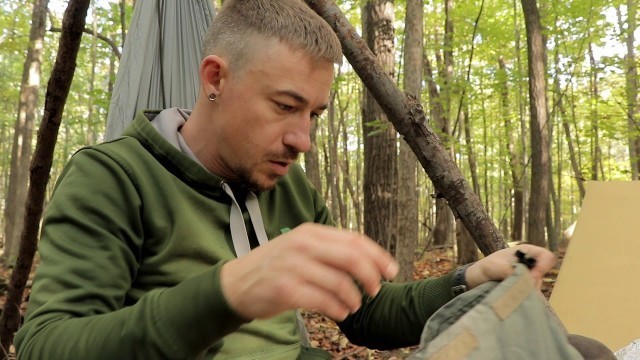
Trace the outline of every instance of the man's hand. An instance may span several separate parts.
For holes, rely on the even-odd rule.
[[[530,273],[537,287],[540,289],[544,275],[555,266],[556,260],[555,255],[547,249],[529,244],[522,244],[517,246],[497,251],[471,265],[466,271],[465,276],[467,287],[471,289],[483,283],[493,280],[499,281],[503,280],[513,272],[513,266],[518,260],[515,251],[519,250],[526,254],[527,257],[535,259],[535,265],[530,269]]]
[[[317,310],[336,320],[342,320],[361,306],[361,292],[356,283],[360,284],[367,294],[375,296],[380,289],[382,279],[391,279],[398,273],[398,265],[391,255],[370,239],[361,234],[332,227],[309,223],[301,225],[255,249],[248,254],[225,264],[221,270],[221,285],[225,296],[230,306],[240,315],[249,319],[270,317],[290,309],[304,308]]]

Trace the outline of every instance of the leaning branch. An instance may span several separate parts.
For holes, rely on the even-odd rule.
[[[484,208],[479,198],[472,190],[439,138],[431,128],[420,104],[413,98],[407,96],[400,90],[377,62],[373,54],[340,10],[332,0],[305,0],[308,5],[328,22],[337,34],[342,44],[343,52],[365,85],[369,89],[396,129],[407,142],[436,188],[438,195],[445,198],[454,214],[460,218],[472,235],[479,248],[485,255],[506,247],[503,237]]]

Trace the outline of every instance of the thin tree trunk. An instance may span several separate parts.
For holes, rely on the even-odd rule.
[[[44,114],[40,126],[34,155],[30,168],[30,178],[23,229],[20,240],[20,246],[17,261],[8,286],[6,301],[0,319],[0,337],[2,347],[7,354],[15,332],[20,324],[20,307],[24,290],[32,265],[37,245],[37,239],[44,200],[58,132],[64,107],[71,85],[75,70],[77,56],[90,0],[70,0],[63,18],[63,28],[56,58],[49,81],[45,98]]]
[[[327,0],[306,0],[307,4],[322,16],[332,27],[340,39],[345,55],[365,85],[370,90],[397,130],[409,144],[439,193],[447,199],[449,205],[465,224],[483,253],[488,254],[506,247],[502,236],[465,179],[441,141],[428,124],[422,107],[399,90],[384,69],[376,63],[375,57],[333,1]]]
[[[46,30],[46,18],[48,10],[48,0],[33,0],[32,25],[30,31],[27,53],[23,68],[19,102],[17,112],[11,155],[11,167],[4,211],[5,224],[4,233],[5,243],[4,260],[8,263],[13,263],[18,251],[20,233],[23,227],[25,201],[27,196],[28,172],[32,149],[33,129],[38,110],[38,94],[40,87],[43,44]]]
[[[112,97],[114,85],[114,81],[116,74],[116,69],[114,56],[113,55],[110,57],[109,66],[109,76],[108,85],[107,87],[108,93],[107,95],[109,99]]]
[[[341,175],[341,180],[339,183],[342,187],[340,191],[340,195],[338,199],[341,213],[344,214],[343,219],[344,223],[342,224],[343,228],[351,228],[352,221],[351,220],[351,216],[353,212],[350,208],[349,198],[352,198],[351,193],[348,189],[350,185],[350,179],[348,179],[349,173],[349,152],[347,151],[338,156],[337,165]],[[335,140],[336,152],[343,146],[343,134],[345,134],[347,125],[345,121],[344,113],[340,110],[338,121],[338,127]]]
[[[454,0],[443,0],[445,11],[445,31],[443,45],[443,54],[444,66],[441,72],[442,76],[443,84],[440,98],[442,102],[443,110],[440,117],[435,120],[439,123],[439,127],[446,146],[448,151],[452,154],[451,129],[451,108],[453,89],[453,78],[454,70],[453,47],[454,25],[451,12],[454,6]],[[433,230],[434,234],[434,245],[444,245],[449,243],[454,235],[453,230],[453,216],[447,204],[446,200],[440,197],[436,197],[436,223]]]
[[[545,51],[545,43],[542,31],[542,26],[536,0],[521,0],[523,8],[527,33],[527,47],[528,51],[530,114],[531,149],[531,196],[529,204],[528,232],[527,241],[532,244],[540,246],[545,246],[545,234],[546,212],[549,202],[549,180],[548,173],[549,169],[548,136],[548,114],[546,94]]]
[[[126,0],[120,0],[119,5],[120,20],[121,34],[122,41],[121,42],[121,47],[124,48],[124,46],[126,39],[126,28],[127,30],[126,21]]]
[[[520,240],[525,232],[525,227],[528,217],[524,209],[528,207],[527,202],[528,195],[526,185],[530,181],[525,170],[528,162],[527,155],[527,129],[525,115],[524,89],[522,85],[522,81],[517,81],[517,89],[516,93],[518,113],[518,118],[520,125],[520,144],[519,153],[521,153],[519,167],[522,170],[517,174],[521,191],[520,194],[514,192],[514,227],[516,232],[520,223],[520,231],[516,234]],[[517,3],[517,0],[513,0],[514,24],[515,34],[514,34],[516,66],[516,72],[519,76],[523,76],[523,68],[521,56],[521,28],[518,22],[519,15]]]
[[[638,180],[640,169],[640,122],[638,119],[640,112],[640,102],[638,88],[639,87],[637,66],[635,52],[635,32],[637,28],[636,22],[637,10],[637,0],[627,0],[627,21],[625,41],[627,49],[627,53],[625,57],[626,73],[627,116],[628,117],[629,139],[630,162],[632,173],[632,180]],[[621,23],[621,29],[623,28]]]
[[[485,207],[490,214],[491,210],[489,199],[489,195],[491,192],[489,188],[490,186],[491,177],[489,176],[490,160],[489,151],[490,143],[488,139],[488,132],[491,131],[488,127],[486,114],[485,110],[484,97],[481,101],[482,105],[481,120],[482,118],[482,137],[484,146],[483,147],[483,154],[482,154],[485,166],[484,167],[483,176]]]
[[[599,97],[597,65],[593,51],[593,47],[591,43],[589,43],[588,52],[590,63],[590,85],[591,107],[590,111],[591,123],[591,161],[592,159],[591,168],[591,180],[598,180],[599,176],[598,172],[601,159],[601,149],[599,141],[600,134],[599,133],[598,107]]]
[[[400,265],[400,271],[397,277],[397,281],[401,282],[413,280],[413,262],[415,250],[418,242],[418,203],[417,180],[416,174],[417,170],[417,159],[407,143],[403,139],[400,143],[399,160],[399,192],[398,223],[398,248],[396,257]],[[405,25],[404,58],[404,91],[412,96],[420,103],[422,88],[422,71],[423,63],[422,59],[423,49],[423,0],[407,0]]]
[[[472,188],[475,193],[479,195],[480,193],[480,188],[477,171],[477,161],[473,146],[472,134],[472,127],[470,121],[466,115],[467,113],[463,110],[460,115],[461,116],[460,123],[462,127],[464,127],[465,144],[466,152],[469,164],[469,171],[471,176],[472,184]]]
[[[356,174],[355,178],[356,182],[356,198],[359,199],[361,205],[364,202],[363,197],[363,178],[364,166],[359,164],[363,164],[364,160],[363,159],[364,155],[363,154],[363,140],[361,136],[357,136],[356,163],[359,166],[356,166]],[[364,204],[360,208],[360,212],[361,216],[358,217],[358,231],[363,233],[364,229]],[[358,131],[355,133],[364,133],[363,127],[364,129],[363,123],[359,122],[355,125],[358,127]],[[358,91],[358,98],[362,99],[364,95],[363,94],[364,88],[359,86]]]
[[[360,219],[362,218],[361,209],[361,204],[359,195],[351,180],[350,152],[349,149],[349,135],[347,129],[346,118],[345,114],[348,108],[348,102],[344,107],[340,105],[341,103],[339,93],[336,91],[336,100],[340,109],[340,122],[342,125],[341,138],[342,146],[343,160],[341,163],[341,168],[343,176],[343,189],[347,189],[350,196],[355,215],[355,227],[359,232],[361,228],[361,223]],[[357,155],[360,151],[355,151]],[[360,163],[357,160],[356,164]]]
[[[519,154],[516,150],[516,136],[517,132],[511,118],[508,89],[506,64],[504,58],[500,57],[498,61],[500,71],[498,75],[498,79],[500,84],[501,110],[504,123],[506,140],[506,148],[509,155],[509,167],[513,192],[512,198],[513,208],[510,237],[512,241],[521,241],[523,232],[523,216],[522,212],[523,206],[523,196],[522,171]]]
[[[553,163],[550,158],[548,165],[548,175],[550,198],[550,203],[547,209],[547,222],[546,220],[547,232],[548,246],[551,251],[557,251],[558,236],[559,232],[558,230],[560,225],[557,220],[560,211],[559,206],[559,200],[556,194],[554,185],[553,168]],[[550,155],[552,151],[553,128],[554,126],[552,116],[548,118],[547,126],[549,133],[548,151]]]
[[[8,156],[2,156],[0,159],[0,179],[2,179],[0,183],[0,193],[5,194],[7,193],[8,182],[9,162]],[[8,126],[3,123],[0,126],[0,151],[4,154],[10,154],[10,144]],[[0,219],[0,229],[4,229],[4,218],[3,215]],[[4,247],[4,238],[2,238],[2,242],[0,246]]]
[[[311,145],[310,150],[304,154],[305,169],[307,176],[311,182],[321,194],[322,192],[322,183],[320,173],[319,155],[318,151],[317,142],[317,133],[318,125],[315,121],[311,123],[310,138]]]
[[[477,163],[471,139],[471,122],[468,116],[469,113],[467,105],[466,90],[463,88],[458,108],[456,120],[456,124],[459,124],[457,138],[459,144],[462,131],[462,127],[464,127],[464,131],[468,162],[469,162],[469,170],[471,175],[474,192],[478,195],[480,194],[480,188],[477,173]],[[459,265],[470,263],[478,260],[478,249],[471,235],[465,225],[460,219],[456,219],[456,234],[455,232],[457,247],[457,261]],[[472,36],[472,43],[476,36],[479,23],[484,7],[484,0],[474,23],[474,30]],[[467,72],[466,78],[467,84],[470,80],[471,67],[475,47],[472,44]],[[484,120],[484,102],[482,115]],[[451,26],[451,33],[453,33],[453,26]],[[454,144],[452,143],[451,150],[453,150]],[[451,18],[448,14],[446,18]],[[451,54],[451,62],[453,57]]]
[[[569,152],[570,161],[580,196],[581,201],[585,195],[584,178],[577,160],[573,142],[573,138],[571,134],[570,125],[566,119],[567,115],[563,99],[564,96],[560,88],[560,82],[557,75],[554,81],[554,90],[557,100],[555,103],[559,112],[561,121],[565,136],[565,138]],[[557,49],[554,56],[554,61],[556,69],[556,74],[559,74],[558,67],[559,69],[559,54]]]
[[[397,208],[397,146],[396,133],[370,90],[366,90],[363,107],[364,167],[364,197],[365,233],[394,255],[396,250],[397,220],[396,212]],[[393,29],[394,13],[393,0],[367,0],[363,10],[363,32],[368,46],[373,52],[389,77],[393,80],[394,64],[394,33]]]
[[[560,133],[560,127],[558,124],[557,129],[557,137],[556,142],[558,150],[558,155],[557,168],[558,168],[556,180],[557,182],[557,193],[553,201],[554,213],[554,217],[555,231],[553,239],[556,242],[550,243],[550,249],[553,251],[557,251],[557,244],[561,239],[563,226],[562,221],[562,170],[561,172],[562,166],[563,151],[562,148],[562,136]]]
[[[456,225],[457,259],[457,263],[461,265],[476,261],[478,258],[478,249],[471,235],[463,222],[459,219],[456,220]],[[460,111],[459,114],[460,117],[459,122],[464,129],[465,140],[467,156],[469,164],[469,169],[472,181],[472,187],[475,193],[479,195],[480,193],[477,172],[477,166],[476,159],[471,139],[471,123],[467,116],[468,111]]]
[[[445,111],[443,107],[443,101],[441,93],[435,80],[434,71],[427,56],[423,56],[424,60],[424,71],[428,89],[430,106],[429,106],[431,117],[435,122],[437,124],[442,124],[446,121],[443,119]],[[446,206],[446,201],[442,199],[440,194],[435,190],[436,193],[434,197],[435,207],[435,218],[432,222],[432,226],[430,230],[429,239],[432,239],[434,245],[441,245],[446,243],[446,230],[444,235],[440,234],[444,231],[441,230],[444,226],[439,223],[446,221],[446,217],[437,215],[443,213],[442,206]],[[439,56],[435,56],[438,63]],[[434,206],[429,206],[430,211]]]
[[[97,123],[94,119],[94,102],[93,95],[95,88],[96,67],[97,61],[96,57],[97,47],[98,19],[96,8],[96,3],[94,0],[91,5],[91,10],[93,19],[91,31],[92,30],[91,50],[90,54],[91,60],[90,62],[91,66],[89,84],[87,121],[87,133],[86,143],[93,144],[97,142],[97,134],[94,130],[94,123]]]
[[[327,179],[330,188],[331,196],[331,206],[333,213],[334,219],[339,220],[339,223],[342,228],[347,228],[346,217],[346,213],[340,187],[340,180],[341,176],[338,155],[339,128],[336,125],[335,96],[335,92],[332,92],[328,110],[328,131],[329,135],[326,142],[327,144],[329,157],[328,160],[328,165],[329,173]]]

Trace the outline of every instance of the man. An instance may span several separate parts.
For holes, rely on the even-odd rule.
[[[42,261],[36,276],[25,324],[15,337],[20,359],[186,359],[201,358],[292,359],[329,358],[327,353],[301,346],[295,311],[300,308],[315,309],[340,322],[340,326],[351,340],[371,347],[388,348],[417,344],[426,319],[453,297],[454,274],[409,284],[383,284],[380,280],[393,278],[399,268],[390,255],[365,236],[332,227],[327,207],[295,161],[299,153],[310,149],[309,126],[326,108],[333,77],[333,65],[341,60],[341,47],[330,27],[300,0],[227,0],[215,19],[205,41],[200,71],[201,92],[192,112],[175,109],[140,114],[120,139],[80,150],[69,163],[58,182],[44,220],[40,251]],[[493,279],[500,280],[511,274],[515,249],[496,253],[455,274],[468,289]],[[537,281],[554,263],[553,255],[541,248],[523,245],[522,249],[539,260],[530,273]]]

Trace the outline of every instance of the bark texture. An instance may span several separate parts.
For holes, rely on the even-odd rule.
[[[548,115],[546,93],[546,80],[545,65],[546,61],[545,44],[542,31],[542,26],[536,0],[522,0],[527,37],[527,49],[528,59],[530,118],[531,148],[531,186],[529,206],[529,214],[527,230],[527,242],[540,246],[545,246],[546,242],[545,237],[546,212],[549,204],[549,176],[548,129],[547,125]]]
[[[447,151],[452,154],[451,112],[454,81],[453,82],[454,68],[453,47],[454,23],[451,15],[454,5],[454,0],[443,0],[445,12],[445,30],[443,42],[443,49],[442,53],[443,63],[440,70],[441,77],[443,82],[440,94],[440,100],[442,103],[442,111],[439,117],[434,119],[438,124],[439,129]],[[453,215],[447,205],[446,200],[440,197],[436,197],[435,201],[436,205],[436,220],[433,231],[433,241],[435,246],[440,246],[451,243],[454,236],[454,222]]]
[[[396,251],[397,219],[397,144],[396,133],[385,114],[376,101],[370,89],[366,89],[363,104],[364,174],[363,190],[364,194],[364,225],[365,233],[394,255]],[[368,0],[363,9],[363,29],[364,37],[368,46],[374,53],[378,63],[382,65],[384,73],[391,79],[393,78],[394,64],[394,31],[393,27],[394,13],[393,1],[387,0]]]
[[[311,145],[310,150],[304,154],[305,171],[309,179],[320,193],[322,193],[322,186],[320,172],[320,168],[319,155],[317,145],[317,128],[318,130],[317,122],[313,121],[311,125],[310,135],[310,139]]]
[[[417,159],[404,139],[400,143],[398,172],[399,176],[398,237],[398,248],[396,257],[400,265],[400,272],[397,277],[398,282],[413,280],[413,262],[415,250],[418,242],[418,215],[417,168]],[[404,51],[404,90],[407,95],[412,96],[420,103],[422,87],[423,23],[423,0],[407,0],[405,24]]]

